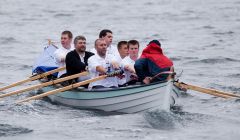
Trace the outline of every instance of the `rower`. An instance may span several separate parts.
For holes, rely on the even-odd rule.
[[[136,61],[134,66],[135,70],[140,82],[142,82],[146,84],[149,84],[151,81],[151,77],[152,77],[160,73],[160,72],[169,71],[172,69],[173,69],[173,63],[171,59],[170,59],[166,56],[163,53],[160,42],[157,40],[152,40],[152,42],[151,40],[145,49],[144,49],[140,58]],[[153,80],[153,82],[158,81],[163,81],[167,79],[168,75],[166,73],[165,75],[161,75]]]
[[[72,50],[71,45],[72,40],[73,36],[71,32],[69,31],[63,31],[61,35],[61,43],[62,47],[58,49],[54,52],[54,56],[57,64],[59,68],[60,67],[64,67],[65,65],[65,60],[67,53],[71,51]],[[66,76],[66,71],[64,70],[65,71],[61,71],[58,73],[58,77],[62,77]]]
[[[118,54],[117,52],[115,57],[117,62],[121,63],[123,59],[127,56],[128,56],[128,45],[127,47],[128,42],[126,41],[122,41],[118,42],[117,49],[118,47]],[[119,75],[117,79],[118,79],[118,83],[120,87],[121,86],[126,83],[126,81],[125,74],[121,74],[123,75]],[[122,68],[123,70],[123,67]]]
[[[124,58],[121,62],[121,65],[124,69],[125,78],[123,79],[125,80],[124,84],[126,85],[130,85],[136,83],[137,79],[137,77],[134,67],[135,62],[138,58],[139,48],[139,42],[136,40],[129,40],[127,44],[128,51],[129,55]]]
[[[75,49],[67,54],[66,57],[66,61],[65,59],[66,65],[67,75],[69,76],[75,74],[85,71],[86,71],[86,67],[88,66],[88,60],[91,56],[95,55],[93,53],[86,51],[86,38],[83,36],[76,36],[74,40],[74,45]],[[86,80],[90,78],[89,76],[82,76],[73,80],[75,81],[73,82],[77,82]]]
[[[104,39],[97,39],[95,42],[96,54],[88,59],[88,68],[91,78],[94,78],[111,72],[117,69],[119,69],[119,65],[116,62],[115,57],[110,54],[107,54],[107,45]],[[118,84],[117,79],[114,75],[114,77],[108,77],[102,80],[100,80],[93,82],[89,84],[89,89],[94,89],[107,87],[108,88],[114,88],[118,87]]]
[[[101,30],[99,34],[99,38],[103,39],[106,43],[107,47],[107,52],[105,53],[110,54],[115,56],[118,55],[118,51],[116,46],[112,45],[113,36],[113,32],[112,31],[108,29],[103,29],[105,30]],[[96,48],[92,48],[91,51],[92,52],[95,54],[97,53]]]

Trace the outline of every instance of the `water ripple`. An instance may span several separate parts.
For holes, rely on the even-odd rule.
[[[215,32],[212,34],[217,35],[231,35],[235,33],[236,32],[230,31],[226,31],[228,32]]]
[[[61,13],[57,14],[55,14],[54,17],[72,17],[73,15],[74,14]]]
[[[33,132],[33,130],[26,128],[14,126],[7,124],[0,124],[0,137],[3,136],[13,136],[17,135],[22,134]]]
[[[190,64],[191,63],[198,63],[213,64],[223,63],[232,62],[240,62],[240,60],[231,58],[212,58],[208,59],[203,59],[195,61],[191,61],[187,62]]]
[[[227,92],[228,91],[233,92],[237,94],[240,94],[240,87],[232,86],[228,86],[217,84],[213,84],[213,87],[210,88],[216,88],[217,86],[217,88]]]
[[[17,43],[19,42],[13,37],[1,37],[0,39],[0,43],[3,44]]]
[[[238,73],[234,74],[231,74],[226,77],[236,78],[240,78],[240,74]]]
[[[213,29],[216,28],[210,25],[203,26],[204,29]]]
[[[144,113],[144,117],[145,119],[153,128],[158,129],[162,129],[167,130],[174,129],[176,126],[176,118],[175,118],[176,116],[170,112],[161,111],[157,110],[153,110],[155,111],[149,111]]]

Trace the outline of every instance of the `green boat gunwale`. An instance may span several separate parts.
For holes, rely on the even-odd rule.
[[[157,82],[146,85],[139,85],[128,87],[123,87],[110,89],[98,90],[80,89],[74,89],[58,93],[59,94],[57,94],[53,96],[65,97],[63,98],[74,99],[82,99],[86,100],[99,99],[104,99],[113,97],[112,95],[115,94],[114,97],[124,96],[126,96],[132,94],[137,94],[143,92],[149,91],[166,86],[170,81],[159,81],[161,82]],[[127,90],[132,92],[125,93],[122,91],[126,91]],[[54,86],[50,86],[53,88],[54,88]],[[133,90],[137,89],[136,90],[136,91]],[[138,89],[140,90],[137,90]]]
[[[166,85],[168,81],[158,81],[160,82],[156,82],[148,84],[132,85],[130,85],[126,87],[111,88],[95,89],[90,90],[85,88],[83,89],[76,88],[71,90],[72,91],[88,92],[104,92],[113,91],[126,90],[135,88],[139,88],[151,86],[155,85],[160,84],[166,83]],[[163,86],[165,86],[164,84]]]

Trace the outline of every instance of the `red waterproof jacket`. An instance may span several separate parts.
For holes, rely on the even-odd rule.
[[[153,42],[153,43],[148,44],[148,46],[144,49],[140,58],[144,58],[149,59],[159,67],[161,68],[165,68],[173,66],[173,62],[166,56],[164,55],[160,46]]]

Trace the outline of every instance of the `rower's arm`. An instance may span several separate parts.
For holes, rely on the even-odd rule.
[[[96,71],[100,73],[104,74],[108,71],[102,66],[96,66]]]

